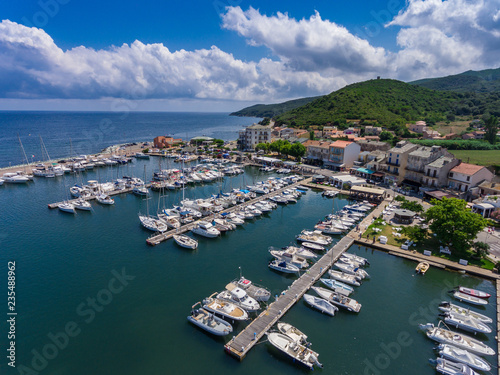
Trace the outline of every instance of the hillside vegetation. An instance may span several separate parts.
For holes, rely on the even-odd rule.
[[[259,104],[248,107],[236,112],[231,113],[230,116],[262,117],[267,117],[271,118],[282,114],[283,113],[304,105],[320,97],[308,97],[289,101],[281,103],[265,105],[266,104]]]
[[[476,92],[480,93],[491,92],[500,92],[500,68],[477,71],[467,71],[460,74],[437,78],[428,79],[424,79],[412,82],[410,84],[428,88],[430,89],[444,91],[467,92]]]

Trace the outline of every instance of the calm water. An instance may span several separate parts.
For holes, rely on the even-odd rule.
[[[18,112],[0,111],[0,168],[25,163],[24,157],[20,148],[17,136],[19,134],[29,160],[34,161],[46,160],[46,155],[41,149],[40,135],[51,158],[56,159],[68,156],[96,153],[111,145],[140,141],[152,141],[157,135],[167,135],[185,139],[203,135],[226,140],[233,140],[238,138],[238,130],[261,119],[228,116],[228,113],[178,113],[174,112],[148,113],[78,112]]]
[[[62,179],[39,179],[27,186],[0,186],[0,276],[0,296],[6,299],[7,260],[15,260],[17,267],[17,365],[44,367],[40,374],[82,375],[95,374],[253,374],[257,373],[302,374],[307,372],[280,355],[267,343],[258,344],[241,364],[224,353],[223,344],[230,338],[215,338],[189,324],[186,319],[192,305],[214,292],[222,290],[226,284],[238,275],[240,265],[246,277],[271,289],[276,295],[293,283],[294,276],[283,276],[268,269],[268,246],[287,246],[302,229],[311,227],[325,215],[345,204],[343,199],[327,199],[311,190],[294,205],[281,206],[271,213],[217,239],[200,239],[199,249],[193,252],[180,249],[171,241],[152,248],[144,242],[150,233],[140,228],[137,213],[146,209],[144,201],[133,195],[117,196],[113,207],[94,206],[93,213],[80,212],[74,216],[48,209],[46,204],[63,199],[75,176]],[[324,366],[320,374],[434,374],[435,370],[427,362],[433,356],[433,343],[415,326],[420,322],[437,322],[436,302],[443,300],[450,287],[458,284],[479,288],[494,294],[492,282],[431,268],[425,277],[414,277],[415,263],[355,245],[350,251],[366,257],[372,262],[368,270],[372,278],[357,289],[353,297],[364,305],[359,316],[342,312],[332,318],[311,309],[302,300],[285,315],[285,320],[307,333]],[[248,167],[246,174],[225,180],[222,185],[212,184],[186,189],[186,197],[195,198],[249,184],[269,176]],[[149,172],[157,167],[158,159],[136,161],[128,167],[102,169],[98,177],[95,171],[86,175],[85,179],[100,177],[101,181],[123,174],[142,176],[145,164]],[[121,289],[119,284],[109,284],[114,277],[113,271],[120,273],[124,270],[131,277]],[[0,373],[15,374],[19,372],[7,367],[3,354],[0,360]],[[0,347],[5,348],[7,331],[5,322],[0,327]],[[176,203],[180,198],[178,193],[168,193],[167,204]],[[60,339],[61,350],[50,345],[53,334]],[[66,341],[58,333],[66,329],[75,335]],[[497,350],[493,334],[481,337]],[[155,209],[159,198],[156,193],[150,203],[150,210]],[[38,354],[45,351],[50,360],[41,363]],[[483,313],[494,317],[494,306],[488,306]],[[90,306],[95,297],[108,304]],[[114,295],[109,289],[122,291]],[[237,332],[246,325],[239,324]]]

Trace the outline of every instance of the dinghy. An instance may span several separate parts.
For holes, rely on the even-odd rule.
[[[457,291],[453,293],[454,298],[462,302],[464,302],[475,305],[483,305],[483,306],[488,304],[488,301],[485,299],[476,297]]]
[[[446,312],[452,312],[461,316],[474,318],[484,323],[490,324],[494,321],[490,318],[484,315],[464,307],[459,306],[446,301],[443,301],[439,306],[439,310]]]
[[[464,294],[465,294],[479,298],[483,298],[487,299],[491,297],[491,294],[487,293],[483,291],[459,286],[458,289],[458,291]]]

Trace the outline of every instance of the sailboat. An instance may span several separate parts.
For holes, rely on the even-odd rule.
[[[147,229],[154,232],[164,232],[168,230],[168,226],[162,221],[154,217],[149,215],[149,206],[148,202],[150,198],[146,197],[145,199],[146,203],[146,215],[141,215],[139,212],[139,219],[140,221],[142,226]]]

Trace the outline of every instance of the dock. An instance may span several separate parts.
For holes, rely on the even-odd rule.
[[[131,188],[127,188],[118,190],[114,190],[107,192],[105,192],[106,195],[111,196],[115,196],[121,194],[131,193],[133,191],[133,187],[129,187]],[[48,204],[48,208],[53,209],[58,208],[58,207],[63,201],[59,202],[53,203]],[[88,201],[95,200],[97,196],[91,195],[93,196],[83,198],[83,199],[87,200]],[[72,203],[82,198],[77,198],[69,200],[63,202],[66,202]],[[150,184],[146,184],[146,187],[148,188],[152,185]]]
[[[199,221],[203,221],[210,220],[214,217],[214,215],[210,215],[192,223],[186,224],[177,229],[172,229],[166,232],[154,235],[146,240],[148,245],[155,246],[173,237],[173,235],[185,233],[195,227]],[[255,198],[245,202],[220,211],[216,215],[219,215],[223,213],[230,213],[238,209],[258,202],[265,199],[268,199],[274,196],[282,193],[282,191],[293,188],[297,188],[303,184],[306,179],[286,186],[278,190],[265,194],[259,196]]]
[[[225,351],[241,361],[253,347],[282,316],[298,301],[299,301],[309,288],[315,284],[321,277],[336,261],[354,242],[352,238],[345,236],[335,245],[328,251],[312,266],[285,291],[273,302],[239,334],[225,345]]]
[[[496,337],[497,341],[497,345],[499,343],[500,331],[500,281],[498,278],[496,281],[496,302],[497,308],[496,306],[497,320],[497,333]],[[497,357],[498,371],[498,375],[500,375],[500,350],[497,350]]]

